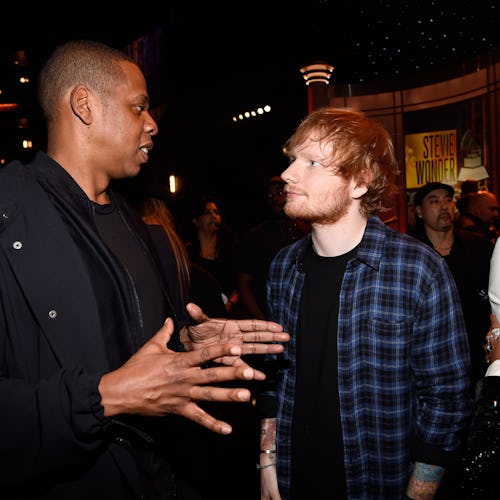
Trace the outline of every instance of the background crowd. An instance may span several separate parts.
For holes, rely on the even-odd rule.
[[[47,123],[47,152],[38,151],[32,163],[13,162],[1,170],[0,339],[0,390],[8,411],[2,413],[0,485],[7,498],[131,498],[192,500],[330,498],[333,489],[340,498],[493,498],[491,472],[498,465],[497,410],[500,310],[499,205],[495,193],[475,189],[469,180],[460,194],[450,185],[435,182],[423,185],[414,196],[415,222],[406,235],[389,227],[380,217],[395,194],[399,169],[390,135],[381,125],[356,110],[328,108],[313,111],[302,121],[283,147],[289,166],[266,180],[262,202],[266,215],[249,228],[232,226],[224,202],[212,193],[196,193],[181,219],[169,208],[166,197],[120,181],[135,177],[147,159],[159,128],[150,113],[144,74],[131,58],[117,50],[92,41],[74,41],[58,48],[41,70],[39,98]]]

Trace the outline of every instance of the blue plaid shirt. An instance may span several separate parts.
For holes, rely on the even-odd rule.
[[[470,411],[469,382],[469,348],[458,293],[452,276],[444,259],[426,245],[385,225],[376,215],[369,220],[356,254],[348,263],[340,292],[338,327],[338,385],[348,497],[352,499],[403,499],[414,461],[444,465],[459,447],[459,431],[464,427]],[[284,354],[289,363],[278,384],[277,444],[278,478],[282,499],[289,498],[291,459],[291,434],[296,378],[296,337],[301,293],[304,282],[304,273],[301,261],[311,240],[310,235],[281,250],[274,259],[270,268],[267,290],[271,319],[281,324],[291,335]]]

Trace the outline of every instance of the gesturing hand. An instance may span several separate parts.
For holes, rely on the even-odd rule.
[[[175,352],[168,349],[167,344],[173,331],[173,321],[168,319],[155,336],[118,369],[104,375],[100,381],[99,388],[106,417],[121,414],[136,414],[148,416],[159,416],[173,414],[184,416],[217,433],[226,434],[231,433],[231,426],[225,422],[217,420],[197,405],[196,401],[241,402],[249,401],[251,395],[247,389],[218,387],[210,385],[233,380],[264,380],[264,374],[245,365],[221,366],[201,369],[205,363],[222,358],[238,358],[242,353],[242,347],[233,343],[211,343],[189,352]]]
[[[193,350],[205,349],[206,347],[228,342],[240,345],[242,350],[241,354],[275,354],[283,351],[283,345],[270,342],[287,342],[290,338],[288,334],[284,332],[282,326],[277,323],[258,319],[236,319],[210,318],[204,314],[201,308],[193,303],[189,303],[186,308],[191,317],[196,324],[187,327],[188,340]],[[226,365],[243,366],[249,366],[238,356],[224,356],[216,360]]]

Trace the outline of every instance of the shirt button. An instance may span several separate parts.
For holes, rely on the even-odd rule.
[[[57,311],[53,310],[49,311],[48,315],[50,319],[55,319],[57,316]]]
[[[19,241],[15,241],[12,246],[13,246],[14,249],[18,250],[22,248],[22,243]]]

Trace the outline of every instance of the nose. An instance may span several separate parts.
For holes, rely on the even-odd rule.
[[[147,118],[145,122],[145,127],[146,133],[147,133],[152,136],[156,135],[158,132],[158,126],[156,122],[151,115],[149,111],[147,111]]]
[[[286,184],[291,183],[293,180],[293,168],[294,162],[291,162],[287,168],[281,173],[281,177]]]

